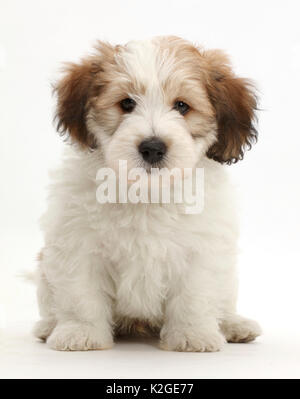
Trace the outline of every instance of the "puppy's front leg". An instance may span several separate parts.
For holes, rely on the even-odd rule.
[[[217,288],[214,282],[212,273],[206,269],[202,269],[198,263],[193,265],[189,265],[179,278],[172,285],[169,295],[166,302],[165,315],[165,321],[161,331],[161,348],[167,350],[202,352],[212,352],[220,350],[225,342],[225,339],[219,330],[218,323],[216,302]]]
[[[105,272],[102,261],[97,254],[87,254],[79,248],[72,251],[61,250],[52,247],[47,249],[44,253],[44,259],[41,265],[50,285],[52,288],[54,308],[55,315],[57,322],[56,326],[47,340],[51,348],[58,350],[87,350],[106,349],[112,347],[113,343],[112,329],[111,326],[112,322],[109,284],[106,280]]]

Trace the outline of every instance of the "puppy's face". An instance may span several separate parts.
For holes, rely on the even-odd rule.
[[[142,42],[131,42],[125,46],[115,46],[99,43],[95,55],[85,59],[78,65],[72,64],[67,67],[65,77],[57,84],[58,103],[57,114],[59,131],[63,133],[68,132],[71,138],[83,146],[92,148],[102,152],[107,166],[116,168],[119,160],[126,160],[129,168],[143,167],[148,170],[152,167],[181,168],[193,168],[201,157],[206,156],[220,162],[231,163],[243,158],[244,150],[250,147],[257,135],[252,123],[256,106],[255,96],[248,81],[236,77],[231,70],[227,57],[220,51],[202,51],[182,39],[171,37],[162,37]]]

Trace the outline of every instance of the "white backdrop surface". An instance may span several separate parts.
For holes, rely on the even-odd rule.
[[[300,29],[299,20],[300,4],[298,0],[200,1],[90,0],[60,0],[42,1],[0,0],[0,177],[1,185],[0,208],[0,378],[64,378],[192,377],[201,378],[300,377],[300,323],[299,316],[300,294],[300,207],[299,166],[300,130],[299,125],[300,61]],[[237,74],[255,79],[260,94],[259,141],[242,162],[229,168],[238,188],[241,199],[240,313],[259,320],[265,333],[257,342],[246,345],[227,345],[224,351],[216,354],[192,354],[168,353],[158,350],[154,341],[119,341],[112,351],[81,353],[58,353],[35,341],[30,332],[33,322],[38,318],[34,286],[25,283],[17,276],[25,270],[34,270],[36,254],[43,243],[38,226],[38,218],[45,208],[46,189],[49,169],[57,165],[64,145],[56,134],[52,122],[54,103],[51,93],[51,84],[58,75],[60,64],[65,61],[75,61],[90,51],[96,39],[119,43],[166,34],[178,35],[210,48],[222,48],[230,54]]]

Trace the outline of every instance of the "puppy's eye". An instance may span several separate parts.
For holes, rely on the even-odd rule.
[[[190,106],[182,101],[176,101],[174,105],[174,109],[178,111],[181,115],[184,115],[189,111],[190,107]]]
[[[123,111],[129,113],[133,111],[136,105],[136,103],[133,99],[129,98],[124,98],[120,103],[120,105]]]

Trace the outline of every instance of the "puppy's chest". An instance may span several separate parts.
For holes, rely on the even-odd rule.
[[[105,256],[110,260],[111,268],[111,276],[115,282],[116,312],[131,318],[148,318],[152,320],[162,318],[164,301],[171,286],[188,265],[188,258],[191,253],[190,240],[180,227],[180,221],[165,214],[142,212],[138,214],[134,214],[127,218],[119,218],[118,223],[110,232],[106,232],[105,249]]]
[[[103,217],[99,225],[99,238],[102,254],[112,262],[117,267],[120,272],[124,269],[128,271],[130,267],[140,270],[152,270],[154,265],[159,266],[165,265],[164,269],[173,262],[180,263],[180,260],[185,260],[189,253],[198,246],[199,238],[197,232],[186,220],[183,215],[178,215],[172,210],[166,210],[159,207],[148,208],[136,206],[136,208],[132,207],[127,210],[125,206],[122,210],[118,208],[106,213],[106,219],[110,218],[108,223]]]

